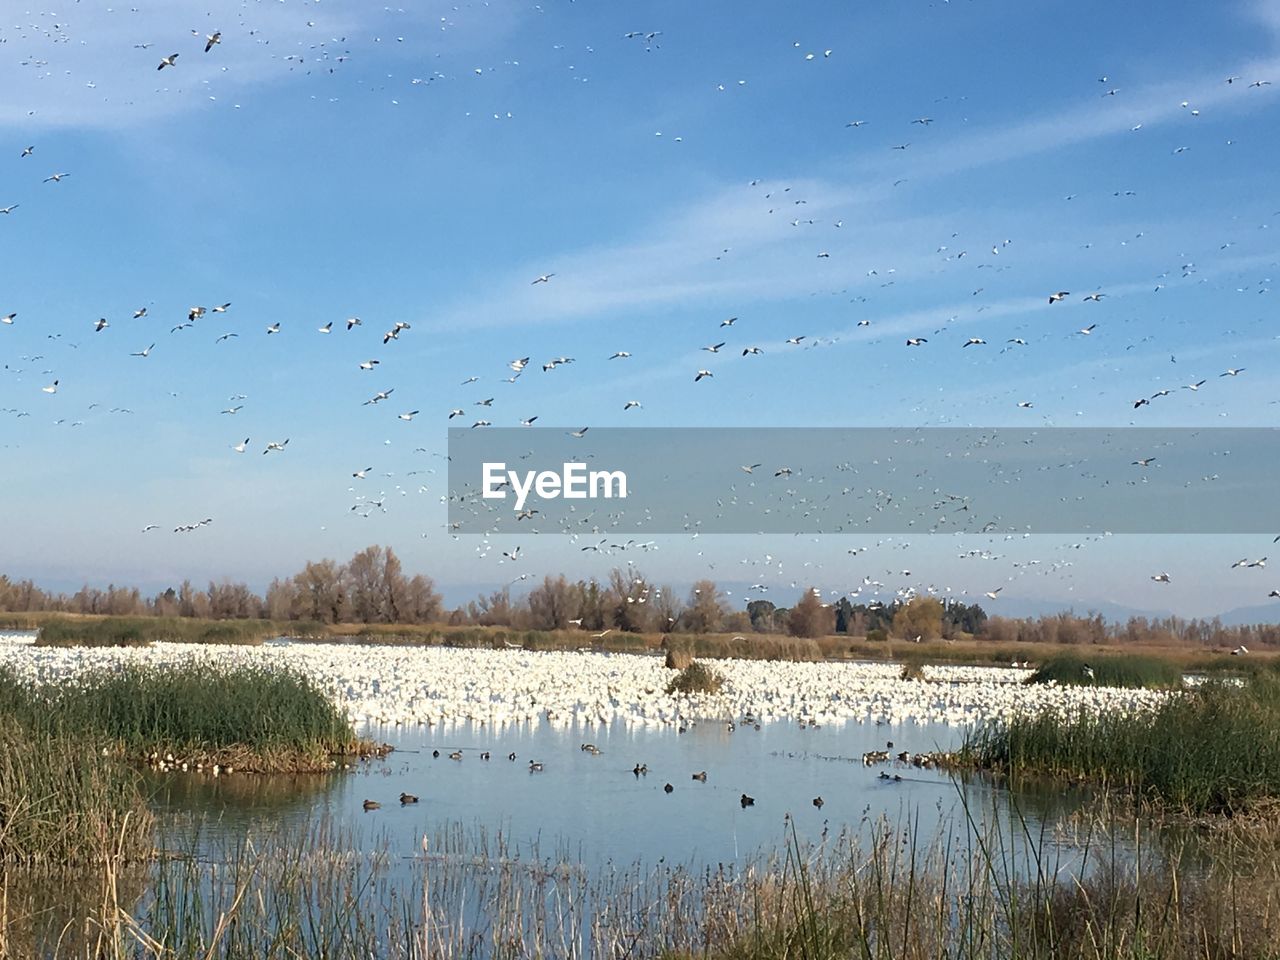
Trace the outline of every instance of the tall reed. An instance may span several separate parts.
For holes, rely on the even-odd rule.
[[[1011,773],[1087,779],[1127,790],[1140,799],[1161,803],[1193,814],[1241,812],[1280,800],[1280,678],[1264,672],[1245,682],[1211,682],[1168,698],[1146,711],[1080,709],[1065,715],[1050,709],[982,727],[970,736],[962,753],[979,766]]]

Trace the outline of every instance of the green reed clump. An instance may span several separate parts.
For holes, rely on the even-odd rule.
[[[1013,773],[1089,779],[1124,789],[1136,797],[1194,814],[1243,812],[1280,800],[1280,679],[1262,673],[1244,683],[1213,682],[1173,695],[1151,710],[1083,709],[1064,715],[1051,709],[983,727],[971,735],[961,753],[978,766]]]
[[[1042,664],[1026,682],[1033,684],[1055,682],[1059,684],[1132,688],[1175,689],[1182,685],[1182,670],[1178,665],[1157,657],[1138,655],[1106,655],[1088,661],[1072,653],[1056,656]]]
[[[166,666],[132,665],[89,673],[50,691],[52,711],[67,729],[101,735],[133,755],[167,750],[177,754],[210,755],[238,747],[262,757],[276,754],[309,756],[350,752],[358,746],[349,719],[309,677],[291,669],[251,665],[224,666],[207,660]]]
[[[695,661],[682,670],[671,680],[666,689],[667,695],[677,694],[718,693],[723,686],[724,680],[719,674],[701,662]]]
[[[293,635],[299,626],[317,626],[285,624],[262,620],[208,620],[171,617],[108,617],[90,619],[52,618],[42,623],[36,643],[41,646],[140,646],[155,642],[179,642],[225,644],[257,644],[280,635]]]
[[[152,819],[139,792],[136,773],[118,759],[104,754],[100,747],[86,739],[53,732],[47,728],[29,728],[6,709],[0,707],[0,874],[6,864],[41,865],[67,865],[104,862],[118,855],[134,860],[148,852]]]

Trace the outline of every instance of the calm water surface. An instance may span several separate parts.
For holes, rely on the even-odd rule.
[[[423,838],[451,823],[505,837],[516,853],[570,858],[589,865],[664,861],[692,865],[737,862],[780,845],[787,813],[793,817],[800,836],[812,838],[883,815],[891,820],[915,816],[926,834],[943,821],[964,815],[964,803],[980,817],[999,806],[1000,791],[980,781],[960,788],[950,775],[899,763],[864,766],[862,753],[872,750],[927,752],[959,746],[963,731],[942,725],[887,726],[852,723],[815,729],[788,723],[752,728],[705,721],[681,733],[669,729],[529,726],[493,729],[475,724],[364,731],[396,747],[386,760],[362,763],[344,774],[280,778],[178,774],[152,778],[153,801],[173,842],[189,834],[196,818],[206,841],[234,838],[249,832],[325,819],[347,830],[360,846],[386,845],[392,853],[415,854]],[[1068,801],[1054,796],[1028,798],[1026,813],[1037,823]],[[421,803],[401,807],[400,792],[418,795]],[[584,741],[597,745],[600,756],[579,749]],[[381,802],[381,810],[364,811],[365,799]],[[753,807],[740,806],[744,792],[755,799]],[[648,765],[648,775],[633,775],[636,764]],[[692,773],[706,770],[706,783],[692,780]],[[543,763],[542,772],[530,772],[530,759]],[[448,759],[454,750],[462,750],[462,761]],[[821,795],[821,810],[811,802]]]

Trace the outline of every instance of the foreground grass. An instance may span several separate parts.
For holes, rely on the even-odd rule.
[[[0,715],[0,874],[6,864],[65,865],[103,862],[115,857],[135,859],[150,851],[149,841],[152,820],[139,790],[137,774],[118,758],[103,755],[101,748],[87,740],[28,729],[10,716]]]
[[[541,856],[535,847],[517,855],[500,837],[466,834],[455,824],[436,829],[415,857],[391,856],[321,822],[189,850],[170,850],[155,863],[142,893],[137,878],[107,870],[96,885],[48,917],[31,891],[0,899],[0,958],[90,960],[291,957],[489,960],[496,957],[758,960],[1229,960],[1272,960],[1280,955],[1280,844],[1276,830],[1247,832],[1228,826],[1197,846],[1155,845],[1145,831],[1124,822],[1086,825],[1080,844],[1067,851],[1014,811],[983,819],[963,813],[947,832],[921,837],[918,824],[878,822],[810,844],[791,833],[784,848],[741,867],[619,866],[593,874],[574,861]]]
[[[1193,815],[1241,813],[1260,809],[1280,802],[1280,677],[1265,671],[1245,682],[1214,682],[1171,696],[1149,711],[1083,709],[1065,716],[1049,710],[988,726],[972,734],[962,753],[978,766],[1015,775],[1031,774],[1093,781],[1127,791],[1130,795]]]

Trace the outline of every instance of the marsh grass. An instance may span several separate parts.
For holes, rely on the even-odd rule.
[[[196,768],[217,763],[244,771],[276,772],[329,770],[335,754],[362,753],[374,747],[356,738],[347,718],[309,678],[291,671],[258,667],[229,667],[198,661],[172,667],[132,666],[83,674],[71,682],[35,687],[0,667],[0,870],[4,863],[67,865],[113,859],[131,861],[145,854],[152,824],[133,764],[145,764],[161,757]]]
[[[1266,671],[1245,682],[1211,682],[1169,697],[1150,710],[1080,710],[1064,715],[1050,709],[984,727],[971,734],[961,753],[978,766],[1015,775],[1027,774],[1087,780],[1124,790],[1136,798],[1160,804],[1191,815],[1232,814],[1261,809],[1280,802],[1280,679]]]
[[[40,646],[71,647],[80,646],[143,646],[157,641],[214,644],[259,644],[268,639],[285,635],[313,635],[317,625],[282,623],[260,620],[206,620],[172,617],[107,617],[103,618],[49,618],[40,624],[36,644]]]
[[[0,958],[90,960],[290,957],[495,960],[502,958],[715,958],[719,960],[1256,960],[1275,959],[1280,938],[1277,831],[1259,835],[1230,826],[1196,844],[1166,843],[1131,821],[1087,821],[1076,838],[1057,837],[1013,809],[964,812],[936,834],[923,832],[918,819],[866,821],[849,832],[805,841],[789,820],[781,847],[736,867],[634,864],[590,872],[563,851],[546,857],[537,848],[452,824],[435,828],[415,856],[392,856],[384,845],[365,850],[357,839],[323,821],[211,844],[187,843],[157,858],[145,894],[106,870],[98,906],[40,924],[41,942],[6,912],[0,916]]]
[[[84,740],[137,763],[170,756],[191,766],[219,764],[247,772],[289,772],[329,770],[333,755],[366,753],[375,746],[357,738],[347,716],[313,680],[301,672],[279,667],[221,664],[207,659],[169,665],[124,664],[116,668],[89,671],[57,684],[32,686],[0,667],[0,716],[8,716],[33,735]]]
[[[326,768],[331,754],[356,753],[360,747],[347,717],[309,677],[291,669],[250,665],[225,666],[207,660],[167,666],[126,665],[116,670],[89,673],[51,690],[50,705],[67,730],[89,732],[119,746],[126,755],[137,758],[168,753],[206,763],[231,761],[238,770],[290,770]]]
[[[1132,654],[1106,654],[1087,661],[1074,654],[1061,654],[1043,663],[1026,682],[1033,684],[1054,682],[1058,684],[1130,688],[1177,689],[1182,685],[1183,671],[1179,665],[1160,657]],[[1086,667],[1094,673],[1091,678]]]
[[[114,855],[134,860],[148,852],[152,818],[143,802],[136,773],[120,760],[107,756],[91,741],[26,728],[13,717],[0,714],[0,874],[6,864],[65,865],[101,862]]]
[[[686,653],[694,657],[705,659],[737,659],[783,661],[820,661],[826,658],[819,642],[813,639],[751,634],[737,635],[682,634],[669,636],[666,641],[668,650]]]

